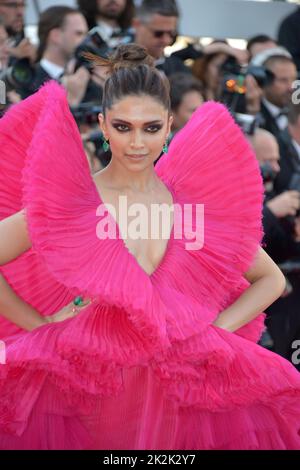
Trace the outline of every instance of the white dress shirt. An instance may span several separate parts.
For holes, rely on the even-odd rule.
[[[58,65],[52,62],[47,59],[42,59],[40,62],[41,67],[47,72],[50,77],[56,80],[57,80],[63,75],[64,71],[64,67]]]

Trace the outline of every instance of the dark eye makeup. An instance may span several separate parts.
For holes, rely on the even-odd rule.
[[[155,123],[151,124],[145,125],[144,130],[145,131],[149,133],[155,133],[162,129],[163,125],[163,123]],[[131,126],[128,124],[119,122],[115,122],[111,124],[114,128],[120,132],[127,132],[131,130]]]

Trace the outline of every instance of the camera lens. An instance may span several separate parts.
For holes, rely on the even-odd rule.
[[[34,77],[34,72],[28,60],[24,59],[25,60],[21,60],[17,61],[12,70],[12,76],[14,81],[16,85],[26,85],[31,83]]]

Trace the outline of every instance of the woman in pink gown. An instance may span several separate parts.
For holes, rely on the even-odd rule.
[[[0,367],[0,449],[300,449],[300,375],[290,363],[256,344],[262,332],[264,316],[261,312],[280,295],[284,287],[282,274],[260,247],[262,237],[261,214],[263,191],[257,162],[241,132],[223,105],[211,101],[196,111],[186,126],[173,140],[169,150],[154,168],[153,163],[161,152],[171,125],[168,90],[165,80],[155,69],[142,47],[121,46],[108,64],[113,71],[105,86],[101,127],[111,146],[113,157],[110,166],[92,178],[76,125],[70,113],[64,90],[54,82],[47,84],[38,93],[10,109],[0,123],[1,156],[0,165],[0,222],[1,308],[0,336],[6,347],[6,359]],[[167,240],[139,240],[121,236],[122,227],[108,209],[108,202],[115,208],[120,195],[126,195],[130,202],[174,204],[175,209]],[[197,230],[204,233],[203,247],[187,250],[196,218],[181,219],[182,210],[197,205],[204,205],[204,218]],[[87,305],[77,309],[69,305],[79,295],[87,299]],[[117,237],[98,237],[107,227],[114,227]]]

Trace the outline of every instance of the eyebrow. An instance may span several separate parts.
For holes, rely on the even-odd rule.
[[[113,118],[112,123],[119,123],[128,125],[132,125],[133,124],[125,120],[119,119],[114,119]],[[151,121],[143,123],[143,125],[150,125],[159,124],[163,124],[163,121],[161,120],[154,120],[152,121]]]

